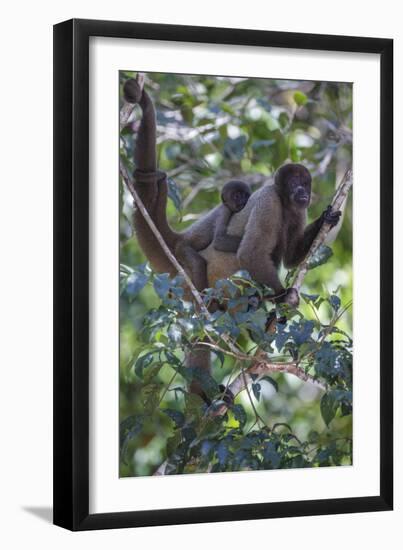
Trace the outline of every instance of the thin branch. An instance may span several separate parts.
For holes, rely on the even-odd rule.
[[[251,407],[255,415],[256,422],[262,422],[265,427],[267,427],[266,423],[259,414],[253,401],[251,394],[250,395],[249,385],[246,380],[247,375],[241,364],[241,373],[243,377],[244,381],[245,389],[247,393],[248,398],[251,405]]]
[[[120,111],[120,130],[121,130],[127,125],[131,115],[134,109],[135,105],[125,102],[124,103]]]

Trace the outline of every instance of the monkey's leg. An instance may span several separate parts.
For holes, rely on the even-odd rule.
[[[213,246],[216,250],[226,252],[236,253],[240,245],[242,238],[237,236],[229,235],[227,232],[228,225],[233,213],[226,205],[222,204],[217,212],[217,217],[215,223],[215,227],[213,239]]]
[[[264,254],[253,254],[244,250],[240,249],[238,256],[241,268],[247,270],[255,281],[268,286],[276,293],[271,297],[266,297],[277,303],[283,302],[288,304],[292,307],[297,307],[299,304],[299,293],[293,288],[284,288],[278,276],[278,268],[272,259],[270,255],[264,256]],[[243,249],[243,244],[241,246]]]
[[[185,241],[183,241],[178,243],[175,250],[175,254],[179,262],[188,273],[193,283],[198,291],[202,291],[208,287],[207,268],[207,262],[197,251],[193,249],[191,245]]]
[[[258,250],[248,248],[247,244],[243,241],[237,255],[238,257],[241,268],[247,270],[255,281],[268,286],[277,294],[281,295],[285,290],[278,276],[277,272],[278,268],[271,257],[271,254],[266,252],[261,254],[260,255]]]

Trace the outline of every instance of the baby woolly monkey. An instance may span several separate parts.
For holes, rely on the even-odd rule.
[[[204,249],[212,243],[214,248],[219,251],[236,253],[243,238],[227,234],[228,224],[233,214],[242,210],[245,206],[251,194],[250,188],[245,182],[238,180],[231,180],[224,185],[221,195],[222,203],[188,229],[183,240],[178,243],[175,249],[175,254],[178,260],[184,268],[190,271],[190,275],[197,289],[202,290],[208,287],[207,272],[207,265],[205,259],[197,252]]]
[[[226,183],[223,188],[221,195],[222,203],[217,212],[213,242],[213,245],[216,250],[236,253],[242,240],[239,236],[228,235],[227,230],[228,225],[233,213],[237,213],[243,209],[248,201],[251,194],[250,188],[246,183],[239,180],[233,180]]]

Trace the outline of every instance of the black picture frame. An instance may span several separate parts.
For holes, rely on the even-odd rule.
[[[74,19],[54,25],[54,523],[70,530],[84,530],[224,521],[391,510],[393,504],[393,234],[393,39],[334,36],[221,28],[215,28]],[[375,53],[381,55],[381,120],[380,131],[381,149],[380,182],[381,243],[380,340],[381,344],[380,401],[380,490],[378,495],[351,498],[234,505],[93,514],[89,512],[89,207],[89,39],[93,36],[204,43],[351,52]]]

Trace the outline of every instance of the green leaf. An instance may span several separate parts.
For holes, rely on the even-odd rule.
[[[123,420],[120,424],[120,453],[123,461],[125,459],[129,442],[141,432],[145,419],[144,415],[132,415]]]
[[[169,328],[167,333],[169,340],[175,344],[179,344],[182,340],[182,332],[180,326],[176,324],[172,324]]]
[[[245,135],[241,135],[234,139],[228,138],[224,145],[224,155],[229,158],[235,160],[241,160],[244,154],[247,139]]]
[[[146,285],[149,279],[148,275],[142,273],[136,272],[132,272],[128,277],[126,281],[126,291],[130,296],[132,298],[136,297],[139,293]]]
[[[258,402],[260,399],[261,385],[258,383],[253,383],[252,386],[252,390],[255,397]]]
[[[146,414],[151,415],[154,411],[158,405],[160,396],[161,384],[157,383],[150,383],[146,385],[141,389],[141,395],[143,407]]]
[[[242,429],[245,425],[247,420],[247,416],[245,411],[243,407],[241,405],[237,404],[232,407],[232,412],[235,418],[239,423]]]
[[[340,299],[337,295],[333,294],[329,297],[329,300],[328,300],[335,312],[337,312],[339,309],[341,304],[341,300]]]
[[[285,330],[285,324],[284,326],[277,324],[277,333],[275,339],[275,344],[279,352],[280,351],[281,351],[290,336],[289,332]]]
[[[238,286],[234,284],[231,280],[225,279],[221,279],[217,281],[215,285],[216,289],[220,290],[227,294],[232,298],[233,298],[237,295],[238,291]]]
[[[202,425],[199,435],[199,440],[208,439],[212,440],[222,434],[225,428],[224,428],[221,417],[215,417],[211,418],[208,417]]]
[[[298,162],[301,160],[302,156],[302,154],[299,148],[294,144],[290,147],[290,157],[293,163],[294,162]]]
[[[171,367],[182,367],[183,365],[181,360],[173,353],[167,349],[165,349],[164,352],[166,358]]]
[[[180,444],[181,440],[181,434],[179,430],[177,430],[172,437],[171,437],[167,440],[166,451],[168,456],[170,457],[169,461],[171,464],[171,456],[177,449]],[[171,472],[168,473],[172,473],[172,470]]]
[[[143,378],[143,371],[144,369],[152,364],[154,360],[154,355],[156,352],[156,350],[153,350],[137,358],[136,363],[135,361],[134,369],[136,374],[139,378]]]
[[[216,449],[216,453],[220,466],[225,466],[230,455],[230,451],[229,451],[227,442],[221,440]]]
[[[285,128],[289,125],[290,119],[289,121],[289,116],[286,112],[282,112],[279,116],[279,122],[280,126],[284,129]]]
[[[278,468],[280,464],[281,460],[281,456],[277,451],[275,443],[271,441],[265,444],[265,445],[263,453],[266,465],[267,466],[274,469]]]
[[[168,185],[168,196],[172,201],[177,211],[180,212],[181,210],[182,203],[182,199],[180,191],[180,189],[173,179],[168,177],[167,181]]]
[[[173,409],[165,408],[160,410],[165,414],[174,422],[176,427],[179,428],[183,426],[185,422],[185,417],[183,413]]]
[[[207,458],[209,460],[215,447],[215,443],[209,440],[203,440],[200,447],[200,451],[202,456]]]
[[[156,363],[148,367],[145,373],[143,371],[143,375],[144,383],[148,384],[157,376],[163,365],[160,363]]]
[[[155,275],[154,280],[154,288],[158,296],[162,299],[166,298],[170,289],[170,285],[171,283],[169,275],[166,273],[162,273],[164,274],[159,274]]]
[[[313,269],[327,262],[329,258],[334,254],[331,248],[325,245],[321,245],[317,251],[310,258],[308,262],[307,261],[307,266],[308,270]]]
[[[319,298],[319,294],[314,294],[314,295],[303,293],[301,291],[300,295],[307,303],[311,303],[309,302],[315,303],[318,298]]]
[[[311,338],[312,333],[314,328],[314,322],[310,320],[303,320],[299,323],[293,322],[289,330],[290,334],[294,341],[297,346],[301,345]]]
[[[295,103],[299,106],[302,106],[306,104],[308,100],[307,96],[302,92],[298,90],[299,91],[294,92],[294,99]]]
[[[185,401],[186,407],[185,409],[186,417],[193,417],[200,420],[204,413],[205,403],[203,399],[199,395],[192,393],[187,393],[185,396]]]
[[[221,368],[222,367],[224,363],[225,359],[225,355],[222,351],[218,350],[212,349],[212,353],[217,357],[220,363]]]
[[[320,408],[323,420],[328,427],[335,416],[337,411],[339,407],[339,403],[333,394],[330,392],[323,395],[320,404]]]

